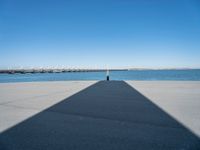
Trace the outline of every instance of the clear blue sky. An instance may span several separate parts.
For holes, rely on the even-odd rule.
[[[0,68],[14,67],[25,66],[23,67],[46,66],[93,67],[100,66],[117,67],[121,66],[146,67],[200,67],[200,0],[0,0]]]

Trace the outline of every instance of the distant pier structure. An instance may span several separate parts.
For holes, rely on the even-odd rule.
[[[109,71],[128,71],[128,69],[108,69],[110,70],[106,69],[0,69],[0,74],[15,74],[19,73],[17,74],[38,73],[56,73],[71,72],[105,72],[106,70],[106,80],[110,80],[109,77],[110,79],[109,75]]]

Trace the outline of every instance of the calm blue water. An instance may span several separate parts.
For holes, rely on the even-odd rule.
[[[113,80],[177,80],[181,81],[185,80],[192,81],[200,81],[200,69],[195,69],[193,70],[146,70],[138,71],[140,70],[128,71],[111,71],[110,74],[110,79]],[[26,74],[0,74],[0,83],[17,82],[24,82],[43,81],[57,81],[78,80],[105,80],[105,77],[106,73],[104,72],[72,72],[68,73],[46,73]]]

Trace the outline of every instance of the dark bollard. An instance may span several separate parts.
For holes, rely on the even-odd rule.
[[[109,81],[109,70],[107,70],[106,75],[106,80]]]
[[[109,81],[109,76],[107,76],[107,81]]]

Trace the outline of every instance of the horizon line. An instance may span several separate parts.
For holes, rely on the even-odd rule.
[[[12,67],[14,68],[9,67],[7,68],[0,68],[0,70],[185,70],[200,69],[200,67]]]

